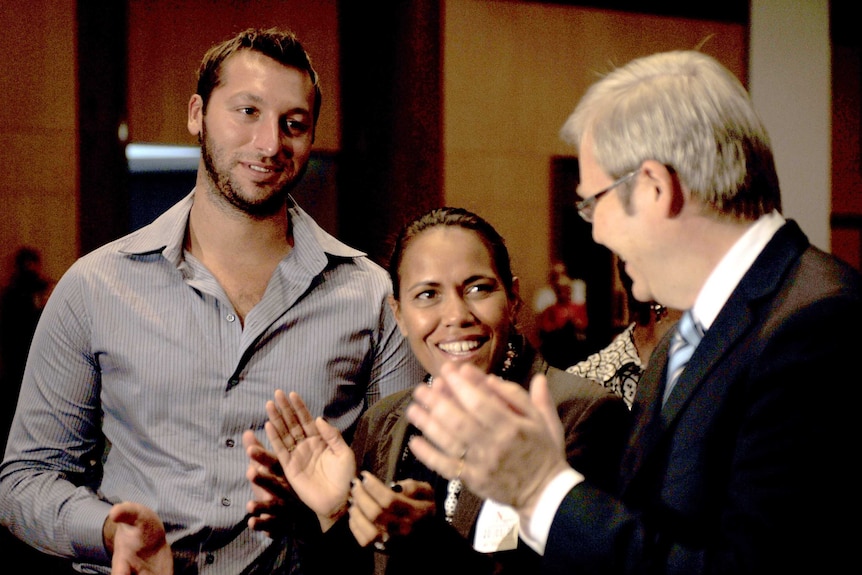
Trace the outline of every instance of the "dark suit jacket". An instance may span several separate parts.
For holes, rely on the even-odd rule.
[[[857,394],[852,392],[862,384],[855,358],[860,351],[859,327],[862,323],[862,286],[857,272],[812,246],[792,220],[779,230],[740,282],[702,340],[664,407],[661,401],[670,332],[656,349],[638,386],[633,412],[635,422],[620,472],[621,498],[615,498],[586,482],[572,489],[556,513],[543,559],[546,573],[841,573],[854,562],[855,546],[842,517],[852,522],[859,514],[859,495],[850,471],[858,451]]]
[[[392,575],[447,574],[535,573],[540,567],[540,557],[522,543],[517,550],[486,554],[477,552],[472,548],[473,530],[483,502],[466,489],[461,492],[452,525],[446,524],[442,513],[447,481],[418,463],[406,447],[406,442],[417,430],[407,422],[404,413],[412,398],[412,390],[380,398],[361,419],[352,443],[360,470],[367,470],[385,482],[409,477],[430,482],[436,489],[439,513],[434,518],[417,524],[409,537],[390,541],[387,554],[375,552],[372,546],[361,550],[349,530],[346,519],[341,521],[310,549],[304,567],[304,573],[369,573],[373,573]],[[536,351],[528,347],[517,364],[523,367],[506,377],[528,387],[532,374],[545,373],[566,432],[567,454],[571,463],[598,484],[610,489],[615,479],[622,447],[629,428],[630,414],[621,398],[594,382],[549,366]]]

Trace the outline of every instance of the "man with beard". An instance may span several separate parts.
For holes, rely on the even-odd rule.
[[[263,532],[249,529],[244,504],[251,498],[242,433],[251,429],[259,442],[264,439],[265,404],[277,388],[299,389],[313,410],[349,433],[365,408],[380,396],[413,385],[422,375],[385,302],[391,288],[387,273],[364,255],[329,236],[288,195],[302,176],[309,159],[321,101],[317,75],[306,52],[291,32],[249,29],[207,51],[200,68],[197,88],[188,105],[188,129],[199,138],[202,153],[194,191],[150,224],[79,259],[58,283],[37,327],[22,385],[21,398],[0,472],[0,520],[19,538],[41,551],[71,559],[79,567],[98,573],[286,573],[293,570],[291,536],[275,542]]]

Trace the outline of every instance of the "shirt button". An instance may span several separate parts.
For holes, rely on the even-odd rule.
[[[205,558],[205,562],[207,565],[211,565],[215,562],[215,558],[213,554],[207,554]]]
[[[235,445],[235,441],[232,439],[227,439],[225,442],[226,447],[231,448],[233,448]]]
[[[232,506],[231,505],[231,501],[229,498],[225,497],[223,499],[222,497],[221,504],[226,507]]]
[[[229,322],[233,322],[236,320],[236,316],[234,314],[230,313],[229,312],[226,316],[226,320]]]

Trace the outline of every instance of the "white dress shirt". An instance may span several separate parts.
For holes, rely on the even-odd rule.
[[[705,330],[710,327],[740,281],[775,233],[786,221],[777,211],[760,217],[730,249],[709,276],[696,299],[692,311],[693,318],[702,325]],[[520,535],[523,541],[540,554],[544,552],[552,522],[561,503],[569,491],[584,480],[584,476],[572,468],[561,473],[551,481],[542,494],[528,525],[521,524]]]

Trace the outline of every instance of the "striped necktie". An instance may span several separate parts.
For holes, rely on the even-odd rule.
[[[679,377],[703,336],[703,329],[693,321],[690,309],[683,314],[679,321],[672,339],[669,350],[669,357],[666,375],[666,383],[662,403],[666,402]]]

